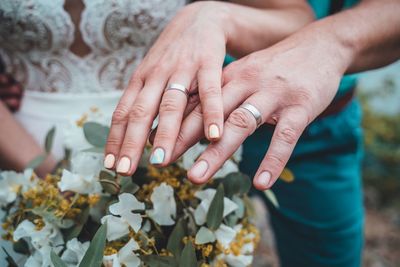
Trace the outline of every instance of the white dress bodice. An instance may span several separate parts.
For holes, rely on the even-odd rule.
[[[64,9],[64,0],[1,0],[0,5],[0,55],[3,59],[8,70],[27,90],[45,92],[63,92],[67,93],[88,92],[103,92],[117,89],[121,90],[126,86],[133,71],[165,25],[176,12],[185,4],[185,0],[83,0],[85,7],[81,15],[80,25],[74,25],[69,14]],[[74,33],[79,30],[85,43],[91,49],[90,53],[83,57],[79,57],[69,50],[74,40]]]

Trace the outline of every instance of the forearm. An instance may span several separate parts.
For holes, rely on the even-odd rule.
[[[42,149],[35,141],[15,119],[0,100],[0,122],[1,126],[0,139],[0,169],[10,169],[20,171],[26,167],[31,160],[44,153]],[[38,174],[42,175],[51,170],[55,166],[55,161],[49,156],[44,163],[36,170]]]
[[[229,19],[228,26],[229,26],[227,48],[229,53],[236,56],[243,56],[259,50],[264,49],[278,42],[292,34],[304,26],[314,21],[314,14],[311,8],[306,1],[251,1],[252,5],[248,6],[229,4],[226,7]],[[247,3],[250,1],[235,1],[239,3]]]
[[[353,8],[322,20],[311,24],[302,30],[307,34],[312,31],[316,35],[320,35],[320,38],[325,38],[327,42],[332,42],[329,46],[335,48],[328,50],[334,53],[341,58],[346,68],[345,72],[349,73],[362,71],[380,67],[388,64],[400,58],[400,1],[396,0],[388,0],[375,1],[365,1]],[[332,58],[335,54],[330,54]]]

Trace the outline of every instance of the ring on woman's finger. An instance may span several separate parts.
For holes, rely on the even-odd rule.
[[[172,83],[168,85],[166,90],[176,90],[182,92],[188,97],[189,95],[189,91],[184,85],[176,83]]]
[[[255,118],[257,126],[257,129],[262,123],[262,116],[260,111],[254,106],[248,103],[244,103],[238,108],[242,108],[246,110],[251,113],[254,118]]]

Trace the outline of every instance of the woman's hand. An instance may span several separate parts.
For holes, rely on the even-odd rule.
[[[23,92],[22,87],[18,82],[13,79],[13,77],[7,74],[1,73],[0,76],[0,101],[2,101],[12,113],[18,110],[21,102]]]
[[[296,34],[282,42],[266,50],[254,53],[247,57],[237,61],[225,68],[223,75],[224,84],[222,91],[224,108],[226,120],[222,137],[218,142],[211,143],[194,165],[188,172],[188,176],[191,181],[198,184],[207,182],[244,141],[249,136],[255,131],[258,125],[255,116],[241,105],[245,103],[250,104],[258,110],[261,116],[259,124],[266,123],[276,125],[270,146],[255,176],[254,183],[255,187],[261,190],[271,187],[281,173],[291,154],[297,141],[307,125],[313,120],[330,104],[336,93],[340,80],[348,65],[348,60],[352,59],[346,49],[337,49],[341,46],[323,32],[317,34],[315,30]],[[185,151],[202,137],[201,128],[202,120],[201,109],[199,105],[187,116],[182,125],[179,142],[177,142],[173,159],[177,159]]]
[[[168,25],[135,72],[130,83],[113,115],[112,125],[106,148],[105,168],[116,168],[119,173],[132,174],[135,170],[146,142],[153,120],[159,111],[159,122],[157,134],[154,141],[156,152],[152,158],[152,163],[162,165],[169,162],[179,131],[184,112],[188,101],[186,93],[175,90],[165,90],[167,85],[178,84],[188,89],[190,95],[198,92],[202,104],[204,119],[205,135],[211,140],[218,140],[223,130],[223,114],[221,96],[221,79],[222,67],[225,54],[226,33],[223,27],[225,16],[223,10],[219,8],[221,3],[203,3],[190,4],[179,12],[175,18]]]
[[[105,151],[106,155],[104,164],[106,168],[116,168],[118,173],[131,174],[135,171],[148,136],[153,120],[159,111],[159,123],[154,142],[154,149],[150,160],[152,164],[163,166],[171,162],[171,158],[184,114],[190,110],[190,101],[199,97],[202,110],[204,135],[211,141],[218,141],[223,133],[223,113],[221,95],[221,75],[226,46],[233,55],[240,56],[265,48],[279,41],[313,20],[313,13],[305,0],[290,0],[284,1],[272,0],[252,2],[252,7],[223,2],[203,1],[186,6],[168,25],[135,72],[114,114],[109,137]],[[187,99],[185,88],[190,96],[196,95]]]

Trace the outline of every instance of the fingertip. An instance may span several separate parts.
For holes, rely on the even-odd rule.
[[[254,178],[253,184],[257,190],[266,190],[270,188],[271,187],[271,183],[272,177],[270,172],[268,171],[261,171],[258,176]]]
[[[211,123],[208,127],[207,134],[209,142],[210,141],[218,141],[221,137],[221,127],[220,127],[215,123]]]
[[[110,153],[106,155],[104,159],[104,167],[108,169],[110,169],[114,168],[115,162],[115,156],[112,154]]]
[[[208,180],[206,176],[204,175],[206,174],[209,167],[209,165],[207,161],[203,160],[199,160],[198,162],[194,164],[194,165],[188,172],[188,179],[194,183],[197,184],[203,184]]]

